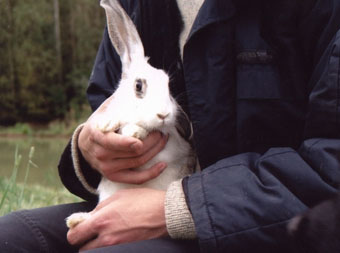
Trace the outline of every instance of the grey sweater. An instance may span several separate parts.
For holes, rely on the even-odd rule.
[[[181,12],[182,18],[184,23],[184,27],[182,32],[180,36],[180,44],[181,54],[183,58],[183,51],[184,45],[189,34],[192,26],[199,10],[204,0],[177,0],[178,6]]]

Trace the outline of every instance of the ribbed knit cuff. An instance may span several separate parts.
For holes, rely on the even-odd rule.
[[[97,195],[97,190],[90,185],[88,183],[81,169],[80,162],[78,144],[78,138],[81,131],[84,126],[84,124],[80,124],[76,129],[73,134],[71,142],[71,152],[74,170],[77,177],[85,189],[91,193]]]
[[[191,214],[186,203],[185,197],[182,186],[181,180],[172,183],[169,187],[166,193],[165,202],[165,212],[166,224],[168,232],[171,238],[176,239],[196,239],[196,232],[194,222]]]

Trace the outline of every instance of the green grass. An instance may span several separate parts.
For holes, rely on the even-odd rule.
[[[24,182],[20,183],[16,182],[18,171],[23,156],[18,153],[18,148],[16,149],[14,159],[14,163],[11,178],[0,178],[0,216],[16,210],[23,209],[29,209],[59,204],[75,202],[80,201],[80,199],[70,193],[64,188],[60,188],[44,187],[40,185],[28,185],[27,180],[31,166],[36,166],[32,160],[34,153],[34,148],[32,147],[28,155],[28,162],[26,166],[26,172]]]

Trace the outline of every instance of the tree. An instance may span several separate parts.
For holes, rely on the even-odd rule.
[[[0,124],[11,124],[17,122],[48,122],[57,118],[62,119],[68,111],[73,107],[81,108],[82,104],[86,102],[85,92],[97,49],[102,36],[105,17],[97,1],[89,0],[55,0],[51,1],[41,0],[27,0],[23,1],[11,0],[1,0],[0,5],[0,86],[1,90],[0,97]]]
[[[56,54],[57,62],[56,67],[57,65],[58,78],[58,80],[61,84],[62,78],[62,59],[61,44],[60,25],[60,15],[59,4],[59,0],[53,0],[54,4],[54,18],[55,36]]]

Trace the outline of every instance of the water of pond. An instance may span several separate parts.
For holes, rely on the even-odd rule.
[[[18,173],[17,182],[22,182],[25,177],[28,160],[29,151],[32,146],[36,149],[32,160],[38,167],[30,166],[29,175],[27,181],[30,184],[39,184],[54,187],[62,187],[58,174],[57,166],[62,153],[69,140],[66,138],[48,138],[16,137],[14,138],[4,137],[0,139],[0,177],[10,177],[13,172],[16,148],[18,148],[18,152],[22,157]]]

